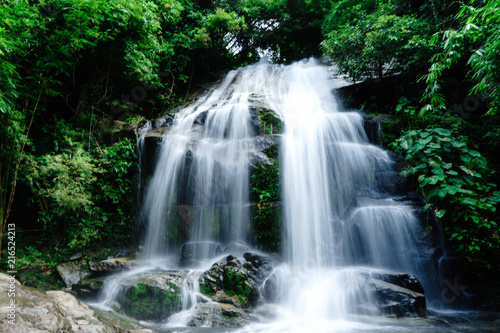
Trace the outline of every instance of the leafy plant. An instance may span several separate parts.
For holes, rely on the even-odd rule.
[[[464,4],[456,16],[462,23],[460,28],[448,30],[434,34],[429,43],[434,44],[439,43],[440,37],[444,40],[442,51],[435,54],[431,59],[432,64],[427,73],[422,78],[427,84],[423,99],[429,103],[422,108],[422,113],[430,111],[439,113],[446,109],[445,97],[441,90],[442,80],[444,71],[449,69],[456,65],[462,57],[468,57],[467,64],[470,68],[469,77],[475,84],[470,91],[471,95],[480,94],[489,100],[489,115],[497,114],[500,106],[500,69],[497,56],[500,51],[500,31],[498,27],[500,23],[500,4],[496,0],[478,1],[471,0],[469,5]],[[476,3],[480,6],[472,6]]]
[[[486,160],[478,151],[469,148],[466,136],[456,136],[454,132],[441,128],[433,128],[424,130],[412,130],[407,132],[394,144],[405,156],[410,166],[405,170],[405,174],[416,176],[422,193],[428,201],[427,209],[432,208],[437,216],[445,221],[445,230],[449,238],[451,247],[461,253],[470,260],[486,260],[485,256],[489,251],[499,249],[500,245],[498,223],[493,220],[497,205],[500,201],[500,191],[495,190],[496,185],[488,181],[494,172],[488,168]]]

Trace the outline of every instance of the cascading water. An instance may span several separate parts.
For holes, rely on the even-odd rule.
[[[187,247],[197,259],[206,259],[204,269],[224,252],[218,246],[238,241],[249,243],[249,183],[252,154],[256,154],[254,140],[258,134],[257,115],[251,112],[255,99],[283,121],[285,130],[281,137],[282,192],[284,220],[284,264],[274,270],[279,286],[277,293],[282,316],[275,324],[247,327],[251,331],[331,331],[342,322],[351,328],[353,316],[374,314],[373,307],[359,305],[372,303],[372,296],[364,286],[368,276],[379,274],[379,270],[413,273],[420,279],[428,295],[432,294],[433,283],[427,272],[429,259],[423,255],[425,245],[422,227],[409,208],[379,189],[393,165],[391,158],[381,149],[369,143],[363,127],[363,118],[359,113],[342,111],[333,93],[336,81],[332,80],[326,67],[312,59],[287,66],[277,66],[264,62],[230,72],[219,86],[191,105],[182,109],[176,114],[172,125],[163,137],[154,172],[149,182],[143,207],[146,224],[144,262],[166,262],[166,269],[179,268],[180,245],[175,239],[179,229],[187,229],[184,240],[196,246]],[[188,289],[183,302],[183,311],[170,319],[171,327],[188,323],[189,310],[200,297],[199,286],[191,280],[197,273],[190,272],[184,283]],[[190,220],[181,227],[176,211],[184,205]]]

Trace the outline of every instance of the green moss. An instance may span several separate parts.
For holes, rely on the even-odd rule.
[[[236,273],[230,270],[226,270],[224,273],[224,289],[228,295],[232,296],[236,296],[240,304],[244,307],[250,306],[249,299],[252,293],[252,288],[244,282],[247,282],[247,277],[242,274]]]
[[[262,127],[264,134],[279,134],[283,132],[283,128],[282,121],[278,118],[277,118],[273,112],[265,109],[259,109],[260,116],[262,124]]]
[[[171,314],[180,310],[181,308],[181,299],[179,289],[174,285],[170,283],[171,290],[166,290],[144,284],[139,284],[135,286],[127,288],[123,294],[118,298],[118,302],[122,305],[121,311],[125,314],[134,318],[142,320],[155,319],[162,319],[167,317]]]
[[[256,247],[264,251],[277,252],[281,249],[281,209],[280,205],[271,203],[269,204],[263,203],[252,207],[251,212],[253,235],[253,241]]]
[[[209,296],[215,295],[216,291],[214,289],[212,285],[207,283],[208,284],[200,284],[200,292],[205,295],[211,295]]]
[[[19,270],[17,276],[20,282],[24,285],[42,290],[54,290],[61,289],[65,288],[65,284],[61,279],[55,268],[48,266],[40,265],[42,266],[30,266],[26,268]]]

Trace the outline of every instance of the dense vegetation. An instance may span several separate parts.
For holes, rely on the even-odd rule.
[[[29,264],[55,264],[63,257],[76,251],[97,253],[105,247],[129,245],[134,242],[137,178],[137,163],[134,149],[135,129],[143,119],[151,119],[184,102],[198,82],[212,79],[215,72],[255,62],[262,54],[277,62],[290,62],[306,57],[324,55],[336,65],[338,71],[357,81],[373,82],[391,86],[391,98],[373,89],[362,109],[373,113],[390,113],[394,119],[387,123],[386,145],[406,157],[408,164],[405,173],[414,180],[428,203],[427,208],[442,219],[449,247],[477,277],[498,272],[494,262],[500,255],[497,205],[500,199],[498,170],[500,166],[499,148],[500,66],[500,4],[493,0],[461,3],[449,0],[416,1],[344,0],[226,0],[204,1],[172,0],[50,0],[44,1],[0,0],[0,212],[2,263],[7,264],[7,241],[16,241],[17,267]],[[279,169],[256,172],[252,179],[252,193],[259,205],[255,210],[255,240],[263,249],[279,249],[277,194]],[[15,224],[15,239],[7,231]]]

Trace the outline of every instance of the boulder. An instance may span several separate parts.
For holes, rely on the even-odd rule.
[[[272,273],[271,260],[266,256],[258,255],[247,252],[243,255],[246,261],[243,266],[236,256],[230,255],[226,258],[226,263],[220,262],[215,263],[211,268],[200,275],[199,280],[200,290],[202,294],[209,296],[212,300],[223,303],[231,304],[239,308],[247,308],[254,307],[262,303],[264,299],[261,293],[261,288],[269,279]],[[267,295],[271,298],[276,296],[271,292],[273,281],[270,281],[268,286]]]
[[[394,315],[397,317],[409,317],[416,316],[425,317],[426,311],[426,302],[424,294],[412,291],[403,287],[380,280],[373,279],[368,285],[368,289],[374,297],[376,307],[385,315]]]
[[[426,306],[426,301],[423,287],[414,275],[406,273],[400,273],[376,271],[359,271],[360,280],[361,294],[369,296],[363,300],[370,304],[360,304],[359,308],[363,308],[367,309],[374,306],[382,315],[394,315],[397,317],[425,317],[427,311]]]
[[[76,284],[91,274],[91,273],[77,264],[73,262],[65,262],[67,263],[62,263],[56,266],[56,269],[59,274],[68,288],[72,288],[72,285]]]
[[[259,287],[256,281],[251,278],[247,269],[241,264],[237,258],[228,255],[227,263],[224,267],[223,279],[222,283],[223,283],[224,290],[227,294],[236,296],[242,307],[249,307],[258,305],[260,297]]]
[[[116,299],[118,305],[116,310],[128,316],[141,320],[151,320],[160,321],[165,319],[182,309],[182,285],[187,276],[188,271],[154,271],[127,277],[119,282],[121,290]]]
[[[117,332],[153,332],[152,330],[148,330],[134,320],[126,319],[111,319],[97,314],[87,305],[78,301],[74,296],[64,291],[48,291],[43,293],[34,289],[23,286],[16,280],[7,275],[0,273],[0,311],[4,314],[0,320],[0,332],[35,332],[40,333],[63,332],[108,333]],[[10,297],[8,293],[14,293],[15,297]]]

